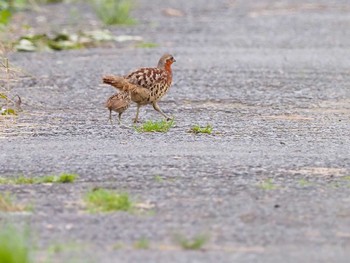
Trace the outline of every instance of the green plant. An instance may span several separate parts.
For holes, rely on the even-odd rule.
[[[25,232],[21,232],[17,230],[11,226],[6,226],[2,225],[0,229],[0,262],[5,263],[29,263],[33,262],[30,256],[29,237]]]
[[[139,48],[154,48],[159,46],[158,44],[150,42],[143,42],[136,44],[136,47]]]
[[[104,23],[108,25],[119,24],[134,24],[135,20],[130,17],[130,12],[133,6],[133,0],[90,0],[96,12],[99,17]]]
[[[79,176],[77,174],[73,174],[63,173],[59,175],[57,179],[55,178],[56,180],[53,182],[62,183],[73,183]]]
[[[140,239],[134,243],[134,248],[137,249],[149,249],[150,245],[149,244],[149,240],[145,238],[142,238]]]
[[[10,22],[14,11],[20,10],[26,7],[27,3],[27,0],[5,0],[0,0],[0,28],[6,26]]]
[[[178,236],[177,235],[176,240],[180,246],[184,249],[189,250],[198,250],[202,249],[205,244],[207,243],[208,239],[208,237],[204,235],[198,235],[191,239],[186,238],[182,236]]]
[[[54,175],[53,175],[38,177],[28,177],[22,176],[11,178],[0,178],[0,184],[31,184],[52,183],[73,183],[79,176],[76,174],[63,173],[58,176]]]
[[[0,211],[7,212],[19,212],[28,210],[28,207],[23,205],[17,204],[16,205],[13,201],[13,199],[10,195],[10,193],[6,193],[4,194],[0,194]]]
[[[169,121],[163,120],[157,122],[149,121],[146,122],[140,126],[139,127],[135,126],[134,127],[137,132],[168,132],[170,128],[174,126],[174,121],[172,120]]]
[[[133,208],[133,204],[129,197],[128,193],[116,193],[116,192],[100,188],[92,191],[88,192],[85,198],[88,208],[92,212],[99,212],[120,211],[129,211]]]
[[[200,133],[211,134],[213,129],[213,128],[210,124],[206,125],[208,126],[202,127],[198,125],[194,125],[191,129],[190,132],[197,134]]]
[[[298,182],[301,187],[305,187],[311,185],[311,184],[308,180],[304,179],[300,179]]]
[[[155,181],[159,183],[160,183],[164,182],[164,178],[159,175],[155,175],[154,178]]]
[[[341,179],[343,180],[350,181],[350,175],[346,176],[343,176]]]
[[[277,186],[274,184],[272,179],[270,179],[272,178],[268,179],[263,182],[259,185],[260,188],[264,190],[273,190],[277,189]]]

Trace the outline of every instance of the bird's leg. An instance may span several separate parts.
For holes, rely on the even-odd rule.
[[[161,115],[165,117],[168,122],[170,120],[173,119],[168,116],[162,111],[157,103],[158,102],[153,102],[153,104],[152,104],[154,109],[160,113]]]
[[[136,116],[134,120],[134,123],[137,123],[138,122],[139,110],[141,106],[140,104],[137,104],[137,107]]]
[[[110,110],[109,119],[109,120],[111,124],[112,125],[113,125],[112,118],[112,110]]]
[[[119,113],[118,116],[118,122],[120,126],[121,124],[121,117],[122,113]]]

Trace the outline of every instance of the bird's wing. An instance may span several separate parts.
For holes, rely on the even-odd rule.
[[[165,84],[167,80],[167,73],[165,70],[158,68],[141,68],[131,73],[125,77],[128,81],[130,83],[140,86],[144,88],[149,89],[156,84],[164,82]]]
[[[125,107],[129,105],[130,103],[131,102],[124,97],[128,94],[118,93],[113,95],[107,100],[106,105],[106,107],[109,108],[117,109]]]

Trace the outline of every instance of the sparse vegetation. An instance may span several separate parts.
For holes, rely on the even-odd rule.
[[[159,183],[160,183],[164,182],[164,178],[159,175],[155,175],[154,178],[155,181]]]
[[[126,193],[119,193],[105,189],[99,189],[93,190],[88,193],[85,198],[89,211],[94,212],[101,212],[122,211],[129,211],[133,208],[133,204],[128,194]]]
[[[11,178],[0,178],[0,184],[31,184],[52,183],[73,183],[79,176],[76,174],[63,173],[58,176],[54,175],[53,175],[38,177],[28,177],[22,176]]]
[[[0,228],[0,262],[5,263],[29,263],[33,262],[30,256],[30,249],[28,240],[28,236],[25,232],[21,232],[17,230],[11,226],[7,226],[1,225]]]
[[[96,12],[99,17],[104,23],[108,25],[119,24],[134,24],[135,20],[130,17],[130,12],[133,6],[133,0],[90,0]]]
[[[139,48],[154,48],[160,46],[156,43],[148,42],[143,42],[136,44],[136,47]]]
[[[0,194],[0,211],[7,212],[19,212],[28,210],[29,208],[30,207],[18,204],[15,204],[12,197],[11,197],[10,193],[6,193],[4,194]],[[1,260],[0,262],[2,262]]]
[[[55,51],[77,49],[93,47],[101,45],[103,42],[114,41],[120,41],[117,37],[113,36],[109,31],[105,30],[96,30],[94,31],[89,31],[69,34],[65,32],[59,33],[51,37],[45,34],[29,35],[20,37],[13,45],[16,51],[22,51],[31,52],[36,51],[49,51],[53,50]]]
[[[191,239],[186,238],[182,236],[177,236],[176,239],[177,243],[184,249],[189,250],[198,250],[203,249],[204,245],[207,243],[208,239],[208,237],[204,235],[198,235]]]
[[[259,185],[260,188],[264,190],[273,190],[277,189],[277,186],[274,184],[272,179],[270,178],[266,180]]]
[[[140,126],[134,126],[135,130],[138,132],[168,132],[170,128],[174,126],[174,121],[172,120],[169,121],[163,120],[155,122],[151,121],[148,121],[143,124]]]
[[[54,176],[54,181],[52,182],[57,183],[73,183],[79,176],[76,174],[63,173],[57,177]]]
[[[145,238],[142,238],[140,239],[134,243],[134,248],[137,249],[149,249],[150,245],[149,244],[149,240]]]
[[[300,179],[298,182],[301,187],[304,187],[312,185],[311,184],[308,180],[304,179]]]
[[[190,132],[197,134],[201,133],[210,134],[212,133],[213,128],[210,124],[206,125],[208,126],[202,127],[198,125],[194,125],[191,129]]]

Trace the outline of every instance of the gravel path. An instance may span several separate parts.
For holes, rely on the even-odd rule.
[[[5,129],[1,132],[0,177],[11,177],[19,175],[34,176],[71,172],[81,175],[75,184],[10,186],[1,185],[0,190],[13,192],[19,201],[34,203],[34,211],[28,214],[0,215],[16,222],[28,222],[32,227],[39,249],[44,252],[51,246],[64,244],[68,249],[54,253],[53,258],[58,262],[70,262],[74,258],[79,262],[346,262],[350,255],[350,61],[348,57],[350,45],[350,6],[348,1],[245,1],[183,1],[139,0],[133,15],[140,22],[134,26],[109,28],[116,35],[126,34],[142,36],[146,41],[158,43],[160,47],[149,49],[133,48],[129,46],[48,53],[13,53],[10,58],[13,63],[29,72],[32,76],[22,78],[13,89],[24,99],[24,113],[19,116],[16,124]],[[102,104],[115,90],[100,84],[102,75],[107,73],[122,74],[141,66],[155,65],[162,52],[171,52],[177,61],[174,65],[174,83],[169,93],[160,103],[163,110],[175,117],[176,126],[167,133],[146,134],[109,125],[107,111]],[[122,212],[103,214],[86,213],[82,199],[85,193],[95,187],[102,187],[128,192],[133,199],[148,209],[135,213]],[[205,235],[208,239],[202,251],[184,251],[174,239],[178,235],[186,237]],[[213,135],[193,135],[187,131],[195,124],[205,125],[209,122],[214,128]],[[161,117],[149,106],[141,109],[141,120],[157,120]],[[54,5],[48,8],[47,16],[56,11],[68,14],[69,5]],[[150,250],[135,249],[132,244],[143,238],[149,240]],[[181,17],[164,16],[164,8],[177,8],[185,14]],[[137,108],[132,106],[124,116],[125,122],[130,124]],[[89,18],[94,16],[84,4],[76,6],[85,9]],[[55,23],[62,23],[58,15]]]

